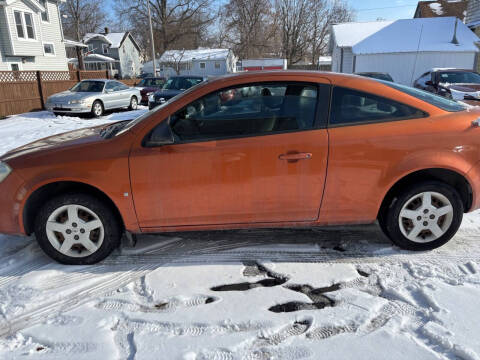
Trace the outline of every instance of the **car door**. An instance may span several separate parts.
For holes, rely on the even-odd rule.
[[[102,100],[104,104],[105,109],[111,109],[117,107],[117,101],[118,103],[117,94],[115,91],[116,86],[115,81],[107,81],[105,85],[104,93],[102,96]]]
[[[131,94],[130,87],[129,87],[124,84],[120,82],[115,82],[116,84],[115,91],[117,95],[117,107],[126,107],[130,105]]]
[[[144,229],[199,225],[315,221],[318,217],[326,172],[328,149],[328,136],[325,126],[328,109],[330,86],[327,79],[321,84],[282,82],[247,84],[213,92],[191,103],[169,117],[175,140],[175,144],[157,147],[139,147],[132,150],[130,161],[132,191],[140,227]]]

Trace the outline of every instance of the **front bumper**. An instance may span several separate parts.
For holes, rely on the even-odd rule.
[[[0,233],[15,234],[25,234],[20,223],[20,213],[26,192],[24,186],[24,182],[16,173],[14,169],[5,180],[0,185]]]
[[[47,103],[45,107],[49,111],[51,111],[57,113],[87,113],[91,112],[91,107],[86,104],[49,104]]]

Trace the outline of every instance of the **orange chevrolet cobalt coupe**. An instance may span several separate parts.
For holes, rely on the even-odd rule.
[[[102,260],[117,246],[124,231],[129,236],[141,233],[217,229],[295,227],[371,223],[377,220],[385,234],[399,247],[412,250],[429,250],[445,244],[457,232],[464,213],[480,207],[480,111],[417,89],[360,77],[332,73],[279,71],[226,76],[199,84],[133,121],[93,127],[46,138],[14,150],[0,158],[0,233],[33,234],[44,251],[58,262],[69,264],[90,264]]]

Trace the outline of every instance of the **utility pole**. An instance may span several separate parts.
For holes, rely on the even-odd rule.
[[[153,73],[154,78],[156,75],[156,67],[155,54],[154,39],[153,32],[151,15],[150,4],[150,0],[146,0],[147,2],[148,13],[149,21],[150,34],[151,46],[152,55]]]

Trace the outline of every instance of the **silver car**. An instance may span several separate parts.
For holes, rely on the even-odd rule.
[[[140,91],[132,87],[127,86],[119,81],[102,79],[91,79],[85,80],[78,83],[69,90],[49,96],[45,105],[47,110],[54,112],[55,114],[78,113],[90,113],[96,117],[102,116],[105,110],[123,108],[136,109],[141,98]]]

